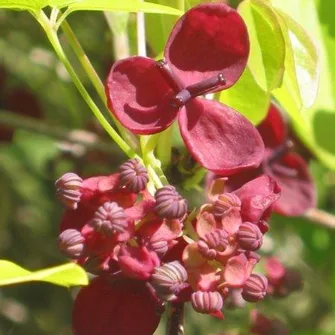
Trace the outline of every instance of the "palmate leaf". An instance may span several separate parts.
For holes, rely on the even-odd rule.
[[[57,285],[66,287],[82,285],[88,285],[88,278],[86,272],[81,267],[74,263],[70,263],[54,267],[32,272],[23,268],[16,264],[9,261],[4,260],[0,260],[0,286],[16,284],[34,281],[41,281],[46,282]]]
[[[36,11],[48,6],[60,8],[68,7],[68,13],[80,10],[103,11],[118,11],[135,12],[142,11],[148,13],[156,13],[176,15],[181,15],[183,12],[168,6],[164,6],[148,2],[144,2],[137,0],[61,0],[0,0],[0,8],[1,8]]]

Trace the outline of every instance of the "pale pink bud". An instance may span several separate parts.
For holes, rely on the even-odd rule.
[[[237,240],[241,248],[249,251],[253,251],[259,249],[261,246],[263,242],[263,236],[259,228],[254,224],[250,222],[246,222],[242,224],[241,225],[237,233]]]
[[[68,256],[68,257],[76,259],[81,257],[84,253],[85,244],[85,239],[80,232],[74,229],[67,229],[62,232],[59,236],[58,241],[58,246],[61,252]]]
[[[179,292],[189,284],[186,283],[188,276],[186,270],[179,261],[172,261],[174,262],[167,263],[162,266],[155,268],[154,272],[151,277],[151,283],[154,288],[161,299],[168,301],[174,299]]]
[[[156,200],[155,211],[159,217],[170,219],[179,219],[183,218],[187,211],[187,201],[176,191],[175,187],[169,185],[163,187],[155,192],[155,198]]]
[[[218,229],[206,234],[204,238],[204,240],[199,240],[197,243],[199,252],[205,257],[211,260],[215,258],[217,254],[217,252],[221,252],[225,250],[228,244],[228,236],[227,232],[221,229]]]
[[[247,301],[252,302],[256,302],[263,299],[265,297],[268,285],[268,282],[266,277],[262,275],[258,274],[252,274],[245,283],[242,292],[242,297]]]
[[[121,185],[125,187],[132,192],[137,193],[144,190],[149,180],[148,176],[147,171],[143,165],[136,159],[131,159],[121,165],[119,169],[120,173],[120,181]]]
[[[200,313],[209,314],[217,312],[221,310],[223,306],[223,299],[219,292],[215,291],[213,292],[209,292],[197,291],[191,294],[191,303],[193,307],[196,311]]]
[[[219,196],[215,202],[213,208],[213,215],[218,216],[216,217],[221,217],[227,214],[232,210],[235,210],[240,211],[241,209],[241,201],[238,196],[232,193],[224,193]]]
[[[128,224],[125,213],[123,208],[119,206],[116,202],[107,202],[100,206],[96,211],[92,220],[90,224],[96,231],[106,235],[111,235],[114,233],[122,233],[126,231]]]
[[[82,194],[81,189],[83,181],[77,174],[73,173],[66,173],[58,179],[55,183],[56,189],[56,193],[57,197],[64,207],[74,210],[76,209],[80,200]]]

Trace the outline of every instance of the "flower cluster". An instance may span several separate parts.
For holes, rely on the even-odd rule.
[[[148,175],[145,168],[135,158],[121,165],[119,172],[108,176],[93,177],[84,180],[74,173],[67,173],[56,181],[56,194],[66,209],[61,222],[58,243],[60,250],[67,256],[75,260],[89,272],[97,276],[88,287],[82,289],[77,297],[73,314],[73,325],[75,334],[100,334],[101,318],[107,317],[103,322],[115,322],[107,329],[117,329],[116,334],[150,334],[157,327],[160,317],[161,302],[149,282],[151,278],[159,275],[162,258],[177,242],[177,238],[182,234],[183,223],[187,210],[187,202],[179,194],[173,186],[167,186],[160,189],[152,197],[147,190]],[[179,278],[180,274],[176,273],[177,278],[182,283],[178,286],[176,282],[174,293],[187,287],[186,278]],[[142,330],[136,333],[132,326]],[[129,317],[129,322],[124,321],[125,317]],[[169,271],[174,271],[172,263]]]
[[[176,118],[178,120],[180,131],[188,150],[197,162],[209,170],[221,175],[229,175],[250,167],[257,167],[261,162],[264,151],[263,141],[254,126],[243,116],[231,108],[216,101],[199,98],[203,94],[212,93],[227,89],[236,83],[245,68],[249,53],[249,40],[246,26],[238,13],[224,3],[207,3],[198,5],[185,13],[176,23],[168,39],[164,52],[164,60],[158,61],[149,58],[136,56],[117,61],[110,71],[106,84],[107,99],[111,111],[123,126],[137,134],[153,134],[162,131],[171,125]]]
[[[263,235],[268,231],[267,221],[273,203],[278,199],[280,191],[276,183],[270,177],[262,176],[248,183],[232,193],[224,193],[223,188],[226,178],[217,179],[213,184],[209,195],[211,202],[203,205],[197,213],[187,211],[187,201],[170,185],[162,187],[152,197],[147,189],[148,176],[145,168],[135,158],[121,165],[119,172],[108,176],[92,177],[84,180],[74,173],[67,173],[56,181],[57,196],[66,209],[61,222],[58,244],[61,251],[82,266],[95,277],[88,286],[81,289],[75,303],[73,313],[73,327],[76,335],[106,334],[111,330],[118,334],[152,334],[158,324],[165,302],[190,302],[196,311],[222,318],[223,303],[236,289],[240,289],[244,301],[255,302],[263,299],[268,288],[268,282],[265,276],[252,272],[260,257],[254,252],[261,247]]]

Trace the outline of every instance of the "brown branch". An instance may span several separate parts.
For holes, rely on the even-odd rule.
[[[184,333],[183,323],[184,319],[184,303],[169,303],[168,305],[167,314],[166,335],[183,335]]]
[[[326,212],[322,210],[316,208],[312,208],[305,213],[304,217],[314,223],[319,224],[331,229],[335,229],[335,215]]]

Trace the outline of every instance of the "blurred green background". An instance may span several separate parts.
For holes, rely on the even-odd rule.
[[[62,211],[54,196],[54,182],[63,172],[72,171],[84,176],[113,173],[125,157],[99,127],[71,81],[65,70],[57,59],[41,29],[31,16],[24,12],[0,10],[0,187],[1,191],[0,212],[0,258],[13,261],[29,269],[34,270],[67,262],[58,251],[56,245],[59,221]],[[256,306],[269,317],[277,317],[286,323],[295,335],[335,335],[335,230],[303,218],[288,218],[274,216],[270,222],[271,230],[262,250],[263,255],[276,255],[286,265],[295,267],[301,271],[304,281],[304,289],[282,299],[269,299]],[[71,335],[71,308],[76,289],[70,291],[50,284],[29,283],[0,289],[0,335]],[[103,13],[90,13],[80,12],[70,17],[69,22],[101,77],[105,78],[109,68],[119,53],[117,38],[122,39],[121,28],[114,24],[114,35]],[[186,334],[216,334],[230,330],[246,330],[249,322],[249,310],[253,305],[246,309],[227,311],[225,322],[187,310],[185,325]],[[335,174],[316,160],[311,158],[310,167],[317,185],[319,208],[335,215]],[[335,25],[331,14],[335,9],[335,1],[318,1],[318,15],[329,46],[335,43]],[[130,14],[128,22],[129,45],[130,53],[135,54],[135,16]],[[188,198],[195,203],[201,199],[201,193],[187,192]],[[325,141],[329,144],[334,143],[333,132],[329,132]],[[148,25],[157,20],[158,16],[148,15]],[[109,16],[109,22],[118,22],[122,25],[122,19]],[[88,81],[84,82],[94,97],[94,92]],[[156,334],[164,334],[162,325]],[[71,58],[71,53],[65,41],[64,45]],[[155,55],[155,50],[148,45],[151,54]]]

